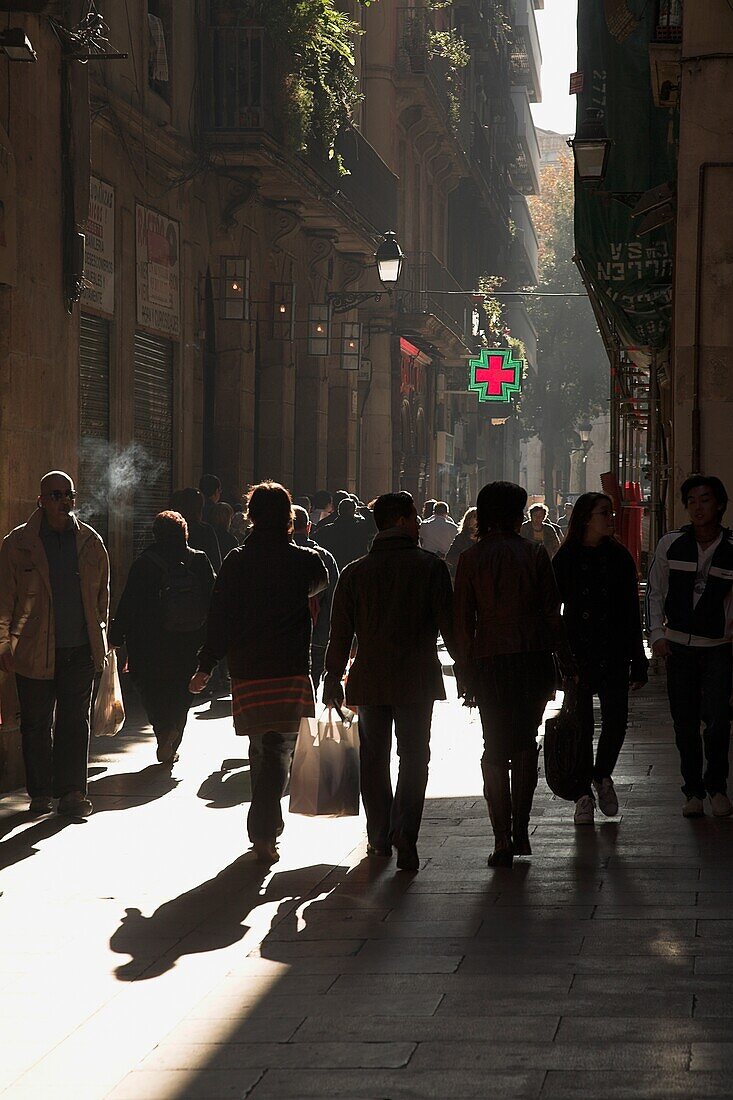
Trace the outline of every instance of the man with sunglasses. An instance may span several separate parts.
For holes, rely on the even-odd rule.
[[[71,476],[55,470],[41,479],[37,510],[26,523],[7,534],[0,547],[0,669],[16,676],[26,780],[32,814],[44,814],[53,810],[53,798],[58,798],[58,812],[77,817],[88,817],[93,807],[87,796],[87,774],[90,702],[95,672],[102,670],[107,654],[106,636],[109,607],[109,561],[100,535],[73,515],[76,493]]]

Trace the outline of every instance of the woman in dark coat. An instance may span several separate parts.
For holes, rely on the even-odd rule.
[[[494,867],[511,867],[514,855],[530,855],[529,820],[537,776],[537,732],[547,702],[555,690],[554,651],[570,673],[570,654],[563,637],[560,616],[560,600],[549,557],[542,543],[530,543],[519,534],[528,494],[521,487],[507,482],[497,482],[484,486],[477,498],[478,543],[460,555],[455,586],[455,620],[458,654],[457,675],[468,704],[479,706],[484,736],[482,764],[484,790],[495,838],[495,849],[487,862]]]
[[[458,533],[454,539],[445,558],[451,576],[455,578],[459,558],[463,551],[473,546],[476,542],[477,530],[477,508],[473,507],[466,511],[461,522]]]
[[[614,537],[614,518],[612,500],[603,493],[585,493],[576,501],[564,542],[554,559],[553,564],[564,607],[563,616],[567,635],[578,665],[577,704],[586,735],[585,775],[576,792],[575,824],[593,824],[595,803],[592,791],[595,787],[601,812],[611,817],[619,812],[612,776],[627,730],[629,688],[636,691],[646,683],[648,662],[643,646],[637,572],[632,556]],[[594,764],[593,749],[594,722],[593,694],[598,695],[601,709],[601,730]]]
[[[178,512],[166,511],[156,516],[153,525],[153,541],[132,564],[109,634],[111,647],[127,646],[129,672],[143,703],[157,740],[157,757],[160,763],[173,764],[182,738],[191,701],[188,684],[197,663],[197,654],[202,642],[209,599],[214,583],[214,574],[207,555],[187,546],[188,529],[185,519]]]

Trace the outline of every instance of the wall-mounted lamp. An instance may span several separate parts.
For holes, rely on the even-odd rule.
[[[391,292],[397,285],[401,277],[404,263],[404,255],[394,232],[386,233],[375,254],[375,259],[378,275],[386,291]],[[379,302],[384,295],[384,291],[345,291],[329,293],[328,297],[334,313],[347,312],[359,305],[371,300]]]
[[[250,320],[250,259],[243,257],[224,257],[222,263],[222,319],[243,320]]]
[[[37,55],[31,42],[22,28],[9,28],[0,32],[0,48],[10,61],[25,62],[37,62]]]
[[[359,371],[361,356],[362,327],[360,323],[343,322],[342,326],[341,345],[341,369]]]
[[[295,284],[273,284],[272,293],[273,310],[272,333],[274,339],[293,341],[295,337]]]
[[[330,347],[331,323],[331,306],[327,303],[322,304],[311,304],[308,308],[308,355],[324,357],[329,355]]]
[[[568,146],[572,149],[578,176],[583,183],[595,185],[602,184],[606,175],[612,142],[606,131],[603,111],[596,108],[586,108],[584,121],[579,125],[575,137],[567,140]]]

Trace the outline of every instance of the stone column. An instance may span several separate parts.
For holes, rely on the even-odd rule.
[[[364,403],[361,428],[361,466],[358,490],[361,498],[366,501],[393,489],[393,434],[392,411],[393,339],[391,332],[391,318],[387,315],[371,318],[370,356],[372,367],[372,378],[367,397]]]

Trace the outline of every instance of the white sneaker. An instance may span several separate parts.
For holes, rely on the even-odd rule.
[[[710,796],[710,800],[714,816],[721,817],[729,816],[733,811],[733,805],[725,792],[718,792]]]
[[[594,825],[594,814],[595,802],[592,796],[584,795],[576,802],[574,817],[574,825]]]
[[[682,811],[684,817],[699,817],[704,816],[704,804],[703,800],[695,796],[687,797],[687,799]]]
[[[608,777],[603,779],[599,782],[594,780],[593,785],[596,790],[598,805],[602,813],[606,816],[616,816],[619,811],[618,799],[615,790],[612,779]]]

